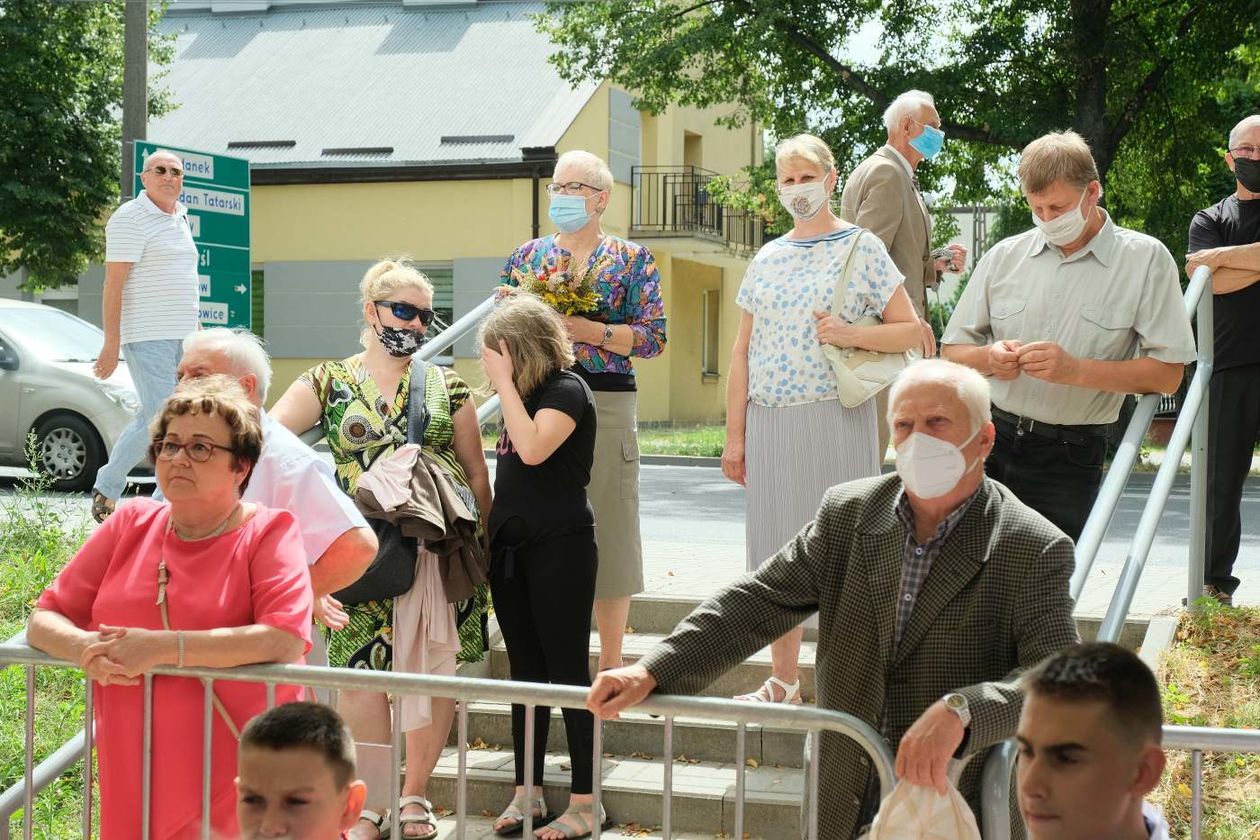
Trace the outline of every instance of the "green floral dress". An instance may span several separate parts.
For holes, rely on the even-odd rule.
[[[353,496],[359,479],[376,461],[407,442],[407,408],[411,369],[404,374],[392,404],[381,393],[358,356],[338,361],[323,362],[300,376],[314,391],[322,405],[321,425],[334,458],[337,482],[346,493]],[[330,666],[390,670],[392,662],[393,600],[389,599],[345,607],[350,623],[340,631],[325,630]],[[453,449],[454,415],[472,395],[467,385],[454,370],[430,364],[425,383],[425,400],[431,416],[422,446],[445,466],[475,511],[476,507],[465,472]],[[458,662],[480,662],[487,648],[486,617],[489,603],[488,588],[482,585],[471,599],[456,604],[456,619],[461,645]]]

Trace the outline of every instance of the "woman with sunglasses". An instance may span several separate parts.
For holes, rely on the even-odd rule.
[[[577,362],[571,369],[586,382],[595,396],[598,430],[588,496],[595,513],[599,562],[594,611],[600,642],[599,669],[619,667],[631,596],[643,590],[642,554],[639,521],[639,454],[637,436],[637,389],[633,358],[650,358],[662,353],[666,342],[666,322],[656,263],[647,248],[604,232],[600,222],[611,198],[613,175],[605,162],[589,152],[573,150],[559,156],[549,188],[549,216],[560,232],[526,242],[511,255],[500,277],[503,284],[512,285],[514,271],[587,276],[600,299],[594,312],[563,316]]]
[[[381,261],[368,270],[360,283],[363,352],[342,360],[324,362],[302,374],[272,409],[271,416],[298,434],[319,423],[333,455],[338,482],[346,493],[354,495],[361,475],[406,442],[412,355],[419,349],[434,318],[432,285],[420,271],[398,261]],[[492,499],[475,407],[466,383],[452,370],[429,365],[423,390],[430,418],[423,437],[423,448],[442,463],[484,521]],[[437,836],[436,818],[425,794],[430,775],[446,744],[456,705],[452,699],[432,698],[428,725],[406,731],[408,761],[399,804],[403,839],[421,840]],[[330,666],[392,671],[394,599],[344,606],[350,620],[344,629],[327,632]],[[457,662],[481,661],[485,650],[483,621],[488,603],[487,587],[481,586],[472,600],[451,608],[452,636],[459,640],[447,649],[426,639],[431,673],[453,675]],[[391,736],[391,710],[385,694],[341,691],[337,705],[359,743],[389,744]],[[380,836],[389,804],[379,789],[369,791],[368,807],[349,835],[355,840],[373,840]]]
[[[153,425],[151,452],[165,503],[142,497],[124,503],[98,527],[40,597],[26,633],[30,644],[56,657],[78,663],[94,681],[94,707],[102,840],[132,840],[142,836],[146,816],[153,840],[198,836],[202,825],[202,740],[205,691],[199,679],[158,676],[152,680],[151,804],[147,815],[142,812],[145,728],[143,676],[157,666],[228,668],[246,664],[300,661],[310,644],[312,594],[301,536],[292,514],[240,501],[262,447],[258,411],[233,379],[214,375],[182,384],[165,403]],[[267,708],[267,691],[260,683],[214,682],[208,818],[213,836],[237,837],[234,782],[238,733],[248,720]],[[276,703],[300,699],[299,686],[276,686]]]

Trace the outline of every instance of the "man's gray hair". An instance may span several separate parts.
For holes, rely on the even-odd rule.
[[[142,169],[149,170],[154,159],[160,156],[167,156],[175,158],[180,164],[181,170],[184,163],[182,157],[178,154],[172,151],[164,149],[157,149],[144,158]]]
[[[207,351],[222,353],[228,361],[231,369],[223,372],[238,378],[252,374],[256,379],[257,400],[261,405],[266,399],[272,375],[269,358],[261,340],[254,333],[241,329],[231,329],[224,327],[212,327],[190,333],[183,339],[183,351],[185,355],[193,351]]]
[[[905,118],[916,119],[919,111],[923,106],[936,107],[932,95],[920,90],[912,89],[897,96],[889,105],[883,115],[883,122],[890,136]]]
[[[889,396],[887,420],[891,428],[893,422],[894,410],[902,393],[915,386],[933,384],[954,387],[959,399],[967,409],[971,422],[971,429],[973,433],[991,421],[990,385],[987,379],[972,368],[943,359],[919,359],[907,366],[892,384]]]
[[[1228,144],[1230,149],[1234,148],[1242,140],[1242,136],[1253,128],[1260,128],[1260,114],[1253,114],[1240,121],[1230,132]]]

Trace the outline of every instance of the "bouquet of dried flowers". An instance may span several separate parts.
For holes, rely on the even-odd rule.
[[[578,315],[592,312],[597,309],[600,298],[590,279],[599,275],[594,269],[571,273],[544,266],[535,272],[529,265],[511,269],[510,276],[518,290],[534,294],[562,315]]]

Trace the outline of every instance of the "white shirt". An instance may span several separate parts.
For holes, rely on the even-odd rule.
[[[350,498],[337,486],[332,468],[294,434],[261,411],[263,442],[261,457],[254,468],[242,499],[268,508],[288,510],[297,520],[309,564],[313,565],[337,538],[352,528],[369,526]]]
[[[851,324],[867,315],[880,316],[903,279],[878,236],[865,233],[850,266],[849,282],[841,312],[832,312],[835,294],[859,228],[852,226],[803,241],[781,237],[763,245],[749,266],[736,298],[737,305],[754,316],[748,352],[748,399],[758,405],[774,407],[803,404],[838,398],[837,381],[817,337],[816,310],[831,312]]]
[[[1144,801],[1142,805],[1143,817],[1149,832],[1149,840],[1170,840],[1170,829],[1168,824],[1159,808],[1149,803]]]
[[[137,197],[118,208],[108,221],[106,229],[106,262],[132,263],[133,267],[123,288],[120,330],[120,344],[154,340],[181,339],[198,328],[198,253],[187,218],[187,209],[177,201],[174,213],[165,213],[142,191]]]
[[[980,259],[942,337],[942,344],[984,345],[1010,339],[1026,343],[1051,340],[1074,357],[1111,361],[1148,357],[1169,363],[1186,363],[1197,358],[1191,327],[1184,309],[1176,264],[1164,245],[1148,235],[1116,226],[1105,212],[1103,228],[1079,251],[1065,257],[1037,227],[999,242]],[[1116,421],[1124,394],[1048,382],[1023,374],[1012,380],[990,379],[992,404],[1013,414],[1053,424],[1106,424]]]

